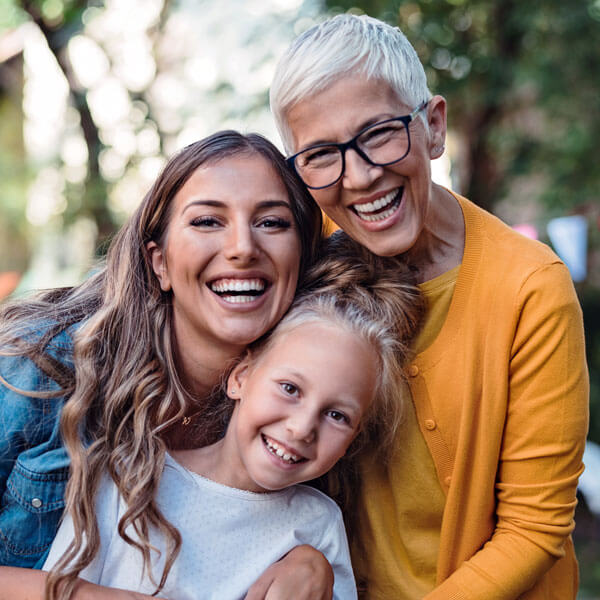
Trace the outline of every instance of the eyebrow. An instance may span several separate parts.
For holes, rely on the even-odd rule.
[[[345,143],[347,140],[351,139],[364,129],[381,121],[384,121],[388,119],[395,118],[396,113],[386,112],[372,117],[364,121],[356,128],[356,132],[351,136],[347,138],[342,142],[333,142],[329,139],[320,139],[303,146],[304,147],[298,151],[303,151],[311,148],[315,146],[341,143]]]
[[[208,199],[206,200],[192,200],[185,206],[182,212],[185,212],[189,208],[196,206],[208,206],[216,208],[227,208],[227,203],[217,200],[212,200]],[[257,204],[257,209],[266,209],[270,208],[283,207],[291,210],[291,206],[290,203],[282,200],[264,200]]]

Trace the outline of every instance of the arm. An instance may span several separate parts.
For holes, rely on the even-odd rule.
[[[64,398],[35,398],[24,395],[11,388],[35,391],[57,388],[32,362],[22,357],[0,356],[0,374],[8,383],[0,382],[0,529],[4,543],[0,543],[0,564],[24,567],[41,567],[45,553],[55,535],[64,505],[64,490],[68,475],[68,458],[61,446],[59,431],[59,417]]]
[[[2,584],[0,588],[0,600],[44,600],[44,590],[47,573],[39,570],[27,569],[12,567],[0,567],[0,580]],[[152,600],[157,598],[144,594],[100,586],[80,579],[70,600]]]
[[[577,480],[582,471],[582,457],[587,429],[589,388],[585,360],[581,311],[566,266],[556,263],[535,271],[522,286],[518,301],[519,318],[511,350],[508,406],[498,468],[496,488],[496,527],[491,537],[477,553],[427,596],[427,600],[515,599],[528,590],[563,556],[565,543],[574,526],[573,515],[576,502]]]
[[[322,553],[307,544],[296,547],[280,560],[269,567],[248,591],[245,600],[331,600],[334,577],[332,567]]]

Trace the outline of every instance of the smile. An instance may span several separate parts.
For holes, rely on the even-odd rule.
[[[294,454],[288,449],[283,447],[279,444],[270,438],[268,438],[263,434],[261,434],[263,442],[270,453],[278,457],[283,461],[289,464],[295,464],[299,462],[307,460],[307,459],[299,455]]]
[[[227,302],[234,304],[244,303],[248,303],[253,301],[264,293],[268,285],[265,279],[257,278],[239,279],[235,278],[224,278],[211,281],[208,285],[211,290]]]
[[[369,202],[352,205],[352,208],[360,219],[370,222],[374,222],[382,220],[393,214],[400,205],[404,189],[403,186],[389,192],[389,193],[373,202]]]

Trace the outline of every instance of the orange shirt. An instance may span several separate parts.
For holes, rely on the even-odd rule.
[[[457,197],[465,219],[465,249],[452,299],[442,330],[406,369],[415,408],[415,417],[435,468],[439,486],[445,494],[445,506],[440,528],[436,579],[437,587],[425,595],[426,600],[568,600],[576,597],[577,568],[571,539],[577,480],[582,470],[582,457],[587,429],[589,393],[581,312],[568,270],[547,246],[524,237],[462,197]],[[364,460],[362,466],[361,519],[360,532],[365,532],[367,574],[376,589],[385,590],[386,598],[403,599],[402,590],[393,586],[399,555],[394,544],[400,519],[394,507],[403,490],[391,463],[387,469]],[[397,453],[405,452],[416,477],[430,468],[399,437]],[[412,566],[417,575],[421,566]]]

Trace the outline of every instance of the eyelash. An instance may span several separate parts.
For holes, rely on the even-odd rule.
[[[190,221],[190,224],[195,227],[208,226],[212,227],[219,224],[219,222],[216,218],[212,217],[196,217]]]
[[[258,223],[258,226],[267,229],[287,229],[291,227],[291,223],[288,219],[273,217],[267,217]],[[217,218],[205,216],[207,217],[197,217],[191,220],[190,224],[195,227],[213,227],[218,225],[221,223]]]
[[[289,395],[297,395],[299,391],[297,387],[293,384],[288,382],[283,382],[279,385],[284,392],[285,393]],[[291,387],[292,391],[289,391]]]
[[[270,229],[275,228],[287,229],[287,228],[291,227],[291,222],[286,219],[278,217],[268,217],[259,222],[259,226],[265,227]]]
[[[347,416],[343,413],[337,410],[333,410],[328,410],[326,414],[332,417],[334,421],[339,422],[343,422],[350,425],[350,421]],[[333,418],[333,414],[338,415],[342,418],[341,419],[337,418]]]

